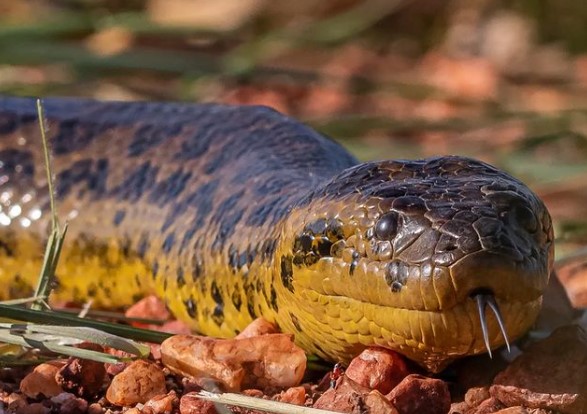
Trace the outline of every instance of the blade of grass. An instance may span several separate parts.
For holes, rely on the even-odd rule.
[[[49,351],[59,354],[67,355],[80,358],[89,359],[100,362],[109,363],[116,363],[126,360],[123,358],[117,357],[112,355],[80,348],[76,348],[71,346],[57,344],[50,341],[46,341],[30,338],[24,336],[12,334],[6,330],[0,329],[0,341],[2,342],[9,343],[31,348],[37,348],[42,350]]]
[[[131,327],[124,325],[82,318],[49,310],[41,311],[36,310],[4,305],[0,305],[0,316],[13,320],[44,324],[58,324],[66,326],[91,327],[116,335],[135,340],[148,342],[159,343],[172,336],[172,334]]]
[[[139,357],[147,357],[150,352],[150,348],[146,345],[92,328],[84,327],[67,327],[56,325],[17,324],[16,324],[0,323],[0,329],[9,329],[12,334],[41,334],[63,336],[91,342],[97,344],[121,350]]]
[[[280,414],[337,414],[332,411],[300,406],[276,401],[268,400],[232,393],[223,393],[219,394],[206,391],[201,391],[194,395],[185,395],[184,397],[198,398],[213,402],[263,411]]]
[[[32,309],[38,310],[49,307],[45,301],[49,296],[53,282],[55,278],[55,274],[64,240],[67,230],[67,223],[61,231],[58,219],[54,193],[53,178],[48,142],[46,135],[45,117],[41,100],[37,98],[37,111],[43,149],[48,190],[50,199],[51,219],[51,229],[47,244],[38,282],[34,295],[41,299],[30,304]]]

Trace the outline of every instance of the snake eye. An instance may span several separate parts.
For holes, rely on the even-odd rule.
[[[397,232],[398,224],[398,214],[394,212],[388,212],[380,217],[376,224],[375,223],[374,232],[376,237],[381,240],[389,240],[395,236]]]

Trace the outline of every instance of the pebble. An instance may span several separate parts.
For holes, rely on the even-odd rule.
[[[556,330],[546,339],[529,346],[525,353],[512,362],[505,370],[498,374],[490,390],[491,395],[499,400],[506,406],[520,406],[553,410],[566,414],[587,413],[587,333],[580,327],[576,325],[569,325]]]
[[[366,387],[377,390],[383,394],[387,394],[405,378],[410,373],[402,357],[394,351],[379,347],[371,347],[366,349],[359,355],[352,360],[345,373],[351,379],[357,383]]]
[[[217,414],[217,411],[213,402],[209,401],[206,401],[196,397],[196,392],[192,392],[186,394],[181,397],[180,401],[179,410],[181,414]]]
[[[178,406],[179,400],[175,392],[171,391],[171,392],[165,395],[159,395],[152,398],[143,405],[146,407],[151,408],[154,414],[162,414],[171,413],[175,406]]]
[[[63,390],[58,383],[56,379],[56,376],[59,371],[66,363],[62,361],[50,361],[36,366],[33,371],[24,377],[20,384],[20,391],[29,398],[36,398],[41,395],[48,397],[53,397],[63,392]]]
[[[400,414],[410,414],[414,413],[425,414],[446,414],[450,411],[451,405],[451,399],[447,384],[442,380],[425,377],[417,374],[410,374],[401,381],[386,397],[397,409]]]
[[[132,363],[123,371],[114,377],[106,393],[106,397],[109,402],[118,406],[133,406],[139,403],[145,403],[150,399],[158,395],[167,393],[165,382],[165,377],[161,369],[154,364],[143,360],[137,360]]]
[[[375,414],[401,414],[382,394],[375,390],[372,390],[357,383],[343,375],[338,379],[334,388],[330,388],[320,396],[312,407],[322,409],[338,412],[347,412],[352,413],[357,412]]]
[[[265,389],[274,387],[285,388],[298,385],[301,381],[306,367],[306,356],[303,350],[293,343],[293,335],[283,334],[269,334],[259,336],[234,339],[218,339],[193,335],[177,335],[167,339],[161,345],[162,363],[173,372],[206,382],[213,382],[223,390],[235,392],[245,388]]]
[[[103,385],[106,373],[106,369],[104,363],[86,359],[74,358],[70,358],[65,366],[62,367],[56,375],[56,380],[63,390],[72,393],[79,397],[89,398],[94,396],[99,392]],[[88,343],[82,343],[77,347],[99,352],[104,352],[104,349],[100,345]]]

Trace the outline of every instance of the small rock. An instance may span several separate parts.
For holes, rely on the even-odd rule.
[[[373,414],[398,414],[398,411],[382,394],[375,390],[371,390],[351,380],[344,374],[337,382],[334,388],[328,390],[315,402],[313,407],[338,412],[365,412]]]
[[[451,405],[451,399],[447,384],[439,379],[428,378],[417,374],[410,374],[392,390],[386,397],[396,407],[400,414],[409,414],[413,413],[426,414],[445,414],[449,412]]]
[[[529,346],[526,352],[515,360],[502,372],[495,379],[494,384],[490,389],[490,394],[507,406],[521,406],[559,411],[566,414],[577,414],[587,412],[587,341],[587,334],[580,326],[571,325],[557,329],[547,339]]]
[[[516,406],[514,407],[509,407],[493,413],[496,414],[553,414],[553,412],[549,410],[539,409],[535,409],[527,408],[520,406]]]
[[[102,414],[104,411],[103,407],[98,403],[93,403],[89,405],[87,412],[87,414]]]
[[[151,295],[140,300],[129,308],[125,313],[126,318],[137,318],[159,320],[164,321],[170,318],[170,314],[164,302],[159,298],[157,296]],[[150,328],[157,325],[139,322],[131,322],[131,325],[141,328]]]
[[[166,367],[175,372],[201,381],[214,382],[227,391],[236,391],[246,388],[259,388],[264,389],[274,387],[284,388],[298,385],[303,377],[306,366],[306,356],[303,350],[293,343],[293,335],[283,334],[268,334],[259,336],[236,339],[221,339],[192,335],[176,335],[165,340],[161,346],[162,361]]]
[[[460,402],[452,403],[449,412],[449,414],[469,414],[471,408],[466,402],[462,401]]]
[[[7,398],[6,402],[8,406],[8,412],[12,413],[16,412],[20,412],[20,410],[27,406],[26,398],[23,394],[17,393],[11,393]]]
[[[150,399],[160,394],[166,394],[165,377],[160,368],[153,364],[143,360],[137,360],[132,363],[122,372],[114,377],[106,393],[106,397],[109,402],[115,405],[122,406],[130,406],[139,403],[145,403]]]
[[[345,373],[347,377],[359,384],[369,388],[377,390],[383,394],[387,394],[405,378],[409,373],[406,365],[402,357],[394,351],[378,347],[371,347],[366,349],[359,355],[352,360]]]
[[[263,318],[257,318],[252,322],[241,332],[235,337],[237,339],[248,338],[268,334],[278,333],[279,331],[275,325],[269,322]]]
[[[50,398],[64,392],[56,380],[56,375],[65,363],[62,361],[51,361],[39,365],[20,382],[20,391],[28,397],[31,398],[36,398],[40,395]]]
[[[472,407],[476,407],[484,401],[490,398],[489,389],[488,387],[476,387],[468,389],[465,395],[464,400],[466,404]]]
[[[297,387],[293,387],[289,388],[278,395],[276,399],[281,402],[303,406],[306,401],[306,390],[302,385]]]
[[[55,406],[57,411],[62,414],[82,414],[88,412],[88,403],[86,399],[78,398],[73,394],[65,392],[51,398],[51,403]]]
[[[79,397],[89,398],[95,396],[102,387],[106,373],[106,369],[104,363],[86,359],[74,358],[70,358],[65,366],[62,367],[56,375],[56,380],[63,390],[72,393]],[[105,351],[100,345],[89,343],[81,343],[78,347],[84,349],[101,352]]]
[[[173,391],[165,395],[159,395],[152,398],[146,402],[144,406],[152,409],[154,414],[158,414],[171,413],[173,409],[178,403],[178,397]]]
[[[218,414],[216,410],[213,402],[204,400],[196,397],[196,393],[192,392],[183,395],[180,400],[179,410],[181,414]]]
[[[490,397],[471,409],[467,414],[491,414],[504,408],[504,405],[498,400],[492,397]]]
[[[21,410],[16,413],[19,414],[47,414],[51,411],[49,407],[47,407],[40,403],[36,402],[28,405],[25,405]]]

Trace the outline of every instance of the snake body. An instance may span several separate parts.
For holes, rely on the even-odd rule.
[[[516,339],[533,324],[554,261],[552,223],[544,204],[522,182],[483,162],[456,156],[411,160],[388,160],[361,164],[340,146],[298,122],[267,108],[202,104],[100,102],[75,99],[45,99],[44,104],[48,126],[60,217],[70,225],[57,274],[55,300],[83,302],[91,298],[97,307],[124,307],[153,291],[162,297],[174,314],[201,333],[230,337],[261,315],[294,335],[299,346],[329,360],[347,361],[367,345],[378,345],[394,349],[434,372],[456,358],[486,351],[474,297],[478,292],[494,297],[509,336]],[[35,282],[51,217],[35,101],[31,99],[0,97],[0,278],[9,288],[2,291],[2,298],[29,295]],[[495,317],[486,317],[489,347],[498,347],[504,342]]]

